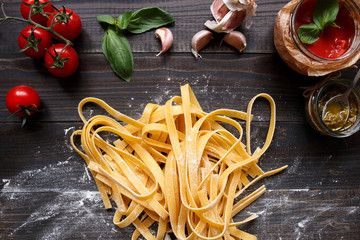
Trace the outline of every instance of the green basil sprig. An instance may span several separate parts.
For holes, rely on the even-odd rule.
[[[134,34],[140,34],[155,28],[174,23],[175,21],[171,15],[165,11],[157,7],[149,7],[140,9],[134,12],[127,12],[119,16],[117,20],[113,17],[109,15],[101,15],[97,16],[97,21],[105,27],[105,33],[102,40],[102,46],[103,52],[111,67],[116,74],[124,80],[128,82],[130,81],[133,73],[134,66],[132,53],[130,45],[124,34],[121,30],[126,30]]]
[[[321,33],[326,27],[330,25],[334,27],[340,27],[334,23],[338,14],[339,8],[339,4],[338,0],[317,0],[313,15],[313,23],[302,25],[298,28],[297,33],[299,37],[302,42],[307,44],[311,44],[317,41]]]
[[[133,57],[130,45],[124,34],[120,31],[116,32],[113,28],[109,27],[106,31],[102,39],[102,46],[103,52],[111,67],[115,73],[125,81],[129,82],[133,73]]]

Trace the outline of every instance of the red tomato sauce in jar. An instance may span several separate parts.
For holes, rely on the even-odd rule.
[[[340,2],[339,5],[339,11],[336,20],[334,21],[340,28],[328,26],[324,29],[319,38],[315,43],[311,44],[304,44],[309,51],[318,56],[323,58],[330,59],[337,58],[347,51],[351,45],[354,38],[355,28],[354,21],[349,12]],[[296,19],[296,29],[298,29],[301,25],[308,24],[313,22],[313,14],[317,0],[307,0],[302,3],[297,12]]]

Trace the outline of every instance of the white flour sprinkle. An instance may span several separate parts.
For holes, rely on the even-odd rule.
[[[64,132],[65,136],[68,135],[69,131],[72,131],[70,132],[74,131],[75,127],[69,127],[71,128],[64,129]]]
[[[293,233],[292,236],[288,234],[289,239],[295,239],[299,240],[306,239],[314,239],[312,233],[317,232],[319,233],[316,239],[326,239],[329,235],[329,230],[335,228],[344,233],[349,233],[350,229],[355,226],[352,219],[360,214],[360,206],[349,207],[344,209],[341,202],[324,201],[320,201],[322,192],[316,191],[312,191],[307,188],[302,189],[268,189],[264,195],[255,201],[257,202],[249,206],[239,216],[235,216],[235,220],[242,220],[252,214],[259,215],[257,222],[263,224],[265,229],[269,226],[269,222],[273,221],[281,216],[283,216],[279,223],[278,227],[279,231],[272,231],[267,233],[267,239],[279,239],[283,232]],[[334,215],[334,211],[340,210],[342,211]],[[309,201],[313,201],[313,204],[309,204]],[[356,196],[354,200],[356,203]]]
[[[83,171],[84,163],[73,159],[75,157],[71,156],[67,160],[58,162],[58,163],[46,165],[46,166],[36,169],[29,170],[25,170],[19,173],[11,179],[2,179],[3,183],[6,183],[0,193],[23,192],[29,192],[50,191],[55,192],[61,189],[68,189],[75,188],[82,185],[91,183],[92,179],[88,171],[83,172],[85,176],[79,176],[79,170]],[[73,185],[69,186],[69,179],[70,177]],[[49,186],[53,186],[50,189]]]
[[[87,166],[84,166],[84,173],[81,179],[81,180],[83,183],[90,182],[91,180],[91,178],[89,170]]]
[[[10,179],[2,179],[2,182],[6,184],[2,187],[5,188],[9,185],[10,181]]]
[[[36,154],[40,155],[39,154],[42,152],[40,150],[41,146],[37,146],[37,149]]]
[[[156,97],[151,97],[151,102],[152,102],[159,105],[163,105],[164,103],[163,99],[163,95],[160,95]]]
[[[24,236],[29,229],[41,227],[42,230],[36,235],[36,239],[71,239],[74,232],[79,232],[79,229],[86,229],[90,227],[98,230],[99,235],[104,233],[110,231],[113,213],[105,211],[101,198],[89,171],[82,161],[71,156],[66,160],[44,166],[38,169],[24,170],[13,177],[0,180],[4,184],[0,192],[0,201],[6,203],[6,209],[2,209],[0,213],[0,219],[2,219],[16,209],[28,206],[29,215],[12,231],[8,233],[8,237],[15,238],[19,236]],[[119,229],[115,227],[112,231],[116,233]],[[81,239],[87,239],[86,233]],[[94,189],[92,190],[80,190],[79,187],[83,189]],[[40,197],[41,199],[41,205],[38,203]]]
[[[111,215],[108,220],[104,220],[106,211],[101,212],[93,211],[96,209],[103,209],[101,198],[99,192],[83,191],[78,192],[64,192],[60,193],[54,198],[49,200],[48,202],[34,210],[26,220],[26,221],[10,233],[9,236],[16,236],[16,234],[26,230],[28,228],[39,226],[46,223],[47,227],[42,229],[42,230],[37,237],[39,239],[58,239],[70,237],[72,232],[86,226],[90,220],[92,225],[96,225],[99,230],[104,229],[104,222],[111,220]],[[75,223],[70,225],[69,229],[69,224],[65,224],[66,220]],[[31,201],[31,196],[27,196],[26,200]]]
[[[100,194],[97,189],[94,181],[89,170],[84,162],[72,149],[69,138],[75,127],[64,128],[64,137],[61,145],[54,146],[63,150],[64,156],[69,155],[66,159],[58,162],[53,162],[49,159],[50,163],[32,168],[21,171],[11,177],[0,179],[0,203],[6,205],[6,208],[1,208],[0,213],[0,221],[7,219],[12,222],[13,231],[7,230],[0,237],[15,239],[25,236],[31,231],[38,229],[34,238],[43,240],[64,239],[89,239],[88,233],[81,233],[81,229],[96,229],[95,237],[106,236],[113,238],[117,235],[118,227],[113,227],[112,220],[113,212],[105,211]],[[14,220],[13,212],[26,207],[27,210]],[[36,147],[35,156],[40,154],[41,146]],[[18,226],[13,224],[18,222]]]
[[[67,147],[66,151],[69,150],[73,151],[73,148],[70,142],[70,138],[71,134],[75,131],[75,127],[70,127],[66,129],[64,129],[64,145],[63,147],[62,145],[63,149],[65,145],[66,149]]]

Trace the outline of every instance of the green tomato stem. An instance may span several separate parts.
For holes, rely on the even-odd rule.
[[[45,30],[51,33],[57,37],[66,44],[66,47],[64,49],[68,46],[73,46],[73,43],[69,40],[65,38],[61,35],[54,31],[53,27],[55,19],[59,14],[59,13],[53,16],[55,17],[52,19],[50,27],[46,27],[33,21],[31,18],[31,14],[30,13],[32,12],[33,6],[30,8],[29,14],[29,18],[27,19],[15,17],[7,16],[4,9],[4,3],[1,4],[2,15],[3,13],[3,18],[0,18],[0,25],[4,23],[5,21],[10,20],[14,20],[24,22],[26,22],[32,25],[35,25],[35,28],[40,28]]]

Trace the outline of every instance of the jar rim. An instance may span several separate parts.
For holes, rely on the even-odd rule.
[[[296,19],[298,10],[303,3],[309,0],[301,0],[296,6],[290,15],[290,34],[293,41],[300,51],[308,57],[313,60],[320,62],[326,63],[330,63],[338,61],[343,60],[351,56],[357,50],[360,45],[360,30],[359,21],[354,17],[352,17],[353,21],[354,21],[355,31],[352,43],[345,53],[341,54],[338,58],[325,58],[317,55],[312,52],[303,44],[298,35],[296,29]],[[339,0],[339,4],[340,3],[351,13],[355,11],[360,13],[360,7],[352,0],[347,1],[343,0]]]
[[[346,88],[351,84],[351,80],[350,80],[343,78],[340,78],[336,79],[331,79],[327,81],[321,86],[318,89],[318,90],[314,96],[313,94],[315,105],[314,103],[315,111],[315,115],[316,113],[319,120],[321,127],[328,135],[338,137],[346,137],[351,135],[356,132],[360,129],[360,119],[359,115],[354,123],[350,128],[343,131],[334,131],[325,124],[322,120],[322,114],[319,109],[319,101],[328,88],[335,85],[342,85]],[[355,88],[352,92],[356,97],[359,102],[360,102],[360,94]],[[360,111],[359,107],[357,111]]]

